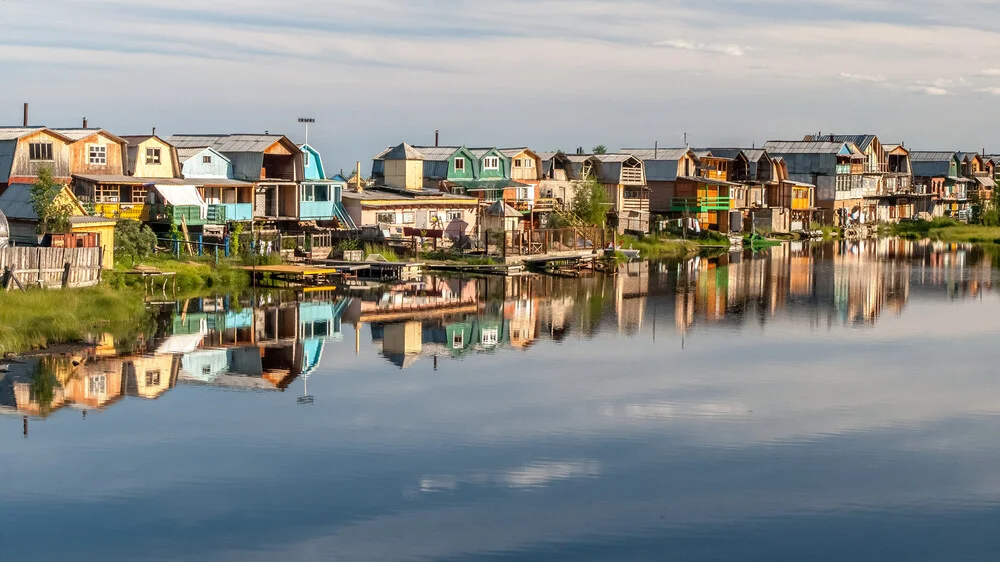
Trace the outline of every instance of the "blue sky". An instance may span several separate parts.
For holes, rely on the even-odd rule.
[[[142,133],[156,125],[159,133],[282,132],[302,141],[297,116],[316,117],[310,140],[322,150],[331,173],[361,159],[365,170],[373,153],[397,142],[430,143],[437,128],[447,144],[531,146],[541,150],[596,146],[679,145],[686,131],[693,145],[756,144],[818,131],[877,133],[885,142],[905,141],[908,147],[1000,151],[992,136],[1000,121],[992,108],[1000,92],[1000,35],[982,23],[1000,18],[1000,5],[980,0],[890,2],[886,0],[717,0],[697,3],[672,1],[466,0],[290,0],[144,1],[0,0],[0,66],[7,78],[0,93],[0,124],[19,124],[24,100],[32,103],[32,122],[54,126],[74,126],[83,118],[121,134]]]

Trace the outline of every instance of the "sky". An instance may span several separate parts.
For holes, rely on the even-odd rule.
[[[753,145],[821,132],[877,134],[884,142],[904,142],[910,148],[1000,152],[992,133],[1000,127],[1000,114],[992,109],[1000,99],[1000,33],[987,24],[1000,18],[1000,3],[984,0],[811,0],[620,0],[494,0],[488,3],[465,0],[105,0],[0,0],[0,70],[5,78],[0,93],[0,125],[19,125],[24,102],[30,102],[32,124],[79,127],[82,117],[117,134],[160,133],[281,132],[302,143],[304,131],[296,118],[313,117],[309,141],[323,152],[328,175],[361,161],[366,172],[375,153],[397,143],[432,144],[437,129],[443,145],[530,146],[538,150],[573,150],[577,147],[682,146],[685,132],[692,146]]]

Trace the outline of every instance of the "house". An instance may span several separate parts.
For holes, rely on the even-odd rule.
[[[815,185],[803,182],[799,182],[789,179],[787,165],[782,157],[771,158],[772,168],[772,181],[767,190],[766,208],[754,209],[751,213],[755,227],[782,233],[789,233],[808,229],[813,220],[815,211]]]
[[[617,216],[618,228],[620,232],[648,233],[650,228],[650,200],[643,162],[631,154],[618,153],[597,155],[593,156],[600,164],[596,178],[607,190],[612,206],[612,211]]]
[[[127,142],[126,175],[144,178],[181,178],[183,175],[176,148],[155,135],[128,135],[120,137]]]
[[[145,221],[154,228],[167,229],[172,225],[182,228],[199,229],[207,223],[207,206],[196,186],[182,180],[182,167],[177,150],[174,146],[154,135],[130,135],[121,137],[128,142],[126,166],[128,175],[133,177],[144,187],[146,194]]]
[[[405,228],[442,231],[442,236],[456,241],[474,235],[479,223],[479,199],[424,187],[428,168],[433,171],[435,164],[426,165],[423,152],[410,145],[404,143],[378,154],[373,163],[373,174],[377,170],[375,185],[343,193],[344,206],[353,223],[361,227],[376,226],[392,235],[402,236]],[[449,159],[447,166],[454,166],[455,159]],[[447,173],[447,169],[440,167],[439,172]]]
[[[516,189],[514,198],[504,200],[520,211],[531,211],[540,198],[538,187],[542,179],[542,158],[528,147],[499,149],[501,153],[506,157],[510,171],[510,179],[526,185],[526,187]],[[549,201],[542,210],[550,211],[552,205]]]
[[[206,219],[209,224],[226,224],[232,222],[248,222],[253,220],[254,183],[236,180],[234,176],[232,161],[224,155],[211,147],[176,148],[181,165],[182,173],[186,184],[196,186],[207,207]]]
[[[342,202],[342,194],[346,185],[346,181],[331,180],[327,178],[320,153],[313,147],[304,143],[300,148],[303,154],[304,164],[304,178],[300,184],[299,199],[299,221],[315,221],[320,224],[329,223],[341,228],[356,228],[346,211]]]
[[[995,184],[993,163],[977,153],[957,153],[961,167],[960,176],[969,180],[967,195],[970,205],[980,205],[991,200]]]
[[[253,213],[254,219],[285,225],[299,220],[299,182],[304,179],[304,154],[296,144],[283,135],[265,133],[258,134],[200,135],[173,135],[167,141],[180,149],[196,148],[200,149],[211,148],[225,156],[232,165],[233,179],[254,184]]]
[[[523,214],[502,201],[496,201],[483,211],[483,223],[486,230],[492,232],[498,232],[513,233],[519,231]]]
[[[71,175],[70,145],[74,140],[50,129],[39,127],[1,127],[0,132],[0,189],[7,185],[20,183],[25,184],[33,184],[42,168],[48,169],[56,180],[69,183]]]
[[[910,151],[901,144],[883,144],[882,148],[886,158],[886,171],[883,176],[881,191],[874,197],[868,196],[868,201],[875,199],[874,220],[878,222],[895,223],[903,219],[909,219],[919,213],[928,211],[930,195],[916,193],[913,186],[913,177]]]
[[[731,209],[741,211],[745,217],[749,209],[764,207],[766,199],[766,189],[770,180],[760,181],[756,176],[756,172],[771,165],[770,159],[765,150],[758,150],[754,151],[758,161],[764,160],[765,166],[755,165],[752,174],[750,160],[744,149],[737,148],[707,148],[705,149],[695,149],[696,154],[704,151],[708,153],[709,159],[702,159],[711,166],[720,167],[725,171],[724,176],[716,178],[736,184],[731,190]]]
[[[622,149],[635,155],[647,165],[646,172],[650,182],[650,213],[676,218],[691,218],[699,221],[704,228],[729,233],[731,218],[730,213],[732,192],[741,186],[727,180],[729,159],[712,156],[708,150],[699,154],[689,148],[675,149]]]
[[[546,211],[559,210],[569,207],[575,193],[576,181],[579,180],[567,155],[560,152],[543,152],[538,154],[541,164],[541,179],[537,188],[539,199],[552,207]]]
[[[968,221],[969,213],[967,190],[970,180],[960,176],[962,168],[960,158],[957,153],[944,151],[911,151],[910,154],[915,190],[918,194],[925,194],[930,196],[928,212],[933,216],[949,216]]]
[[[103,247],[103,267],[111,270],[114,266],[114,250],[115,220],[100,216],[90,216],[68,187],[64,186],[58,197],[71,208],[70,225],[69,233],[75,240],[71,241],[73,246]],[[40,241],[37,233],[38,217],[34,210],[31,194],[32,185],[23,183],[8,184],[0,194],[0,211],[6,216],[10,232],[10,240],[14,245],[37,246]]]
[[[787,166],[789,180],[816,186],[815,198],[817,207],[821,210],[821,217],[824,222],[843,224],[864,221],[863,208],[863,181],[865,166],[865,155],[851,142],[821,141],[769,141],[762,147],[773,157],[781,157]]]

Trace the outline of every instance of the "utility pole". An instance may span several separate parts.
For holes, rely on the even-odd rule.
[[[304,144],[308,144],[308,139],[309,125],[314,123],[317,121],[313,118],[298,118],[298,122],[304,125],[305,131],[305,139]]]

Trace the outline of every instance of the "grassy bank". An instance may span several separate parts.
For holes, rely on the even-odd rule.
[[[162,257],[148,257],[135,266],[120,263],[114,271],[106,274],[107,283],[113,287],[120,288],[131,286],[141,287],[141,280],[136,277],[123,275],[123,272],[139,267],[149,267],[165,272],[175,272],[176,276],[178,294],[209,293],[239,293],[249,285],[249,274],[240,268],[241,263],[229,260],[221,261],[217,266],[213,259],[202,260],[197,258],[179,261],[172,258]]]
[[[895,235],[909,239],[922,239],[926,238],[948,242],[987,243],[1000,243],[1000,227],[969,225],[950,218],[937,218],[931,221],[921,221],[905,222],[893,225],[890,232]]]
[[[652,259],[684,258],[697,255],[701,247],[706,245],[706,241],[694,240],[663,239],[652,236],[637,237],[629,235],[623,235],[618,238],[619,248],[639,250],[641,258]],[[718,245],[722,248],[722,242],[712,241],[707,245]]]
[[[0,292],[0,355],[11,352],[17,353],[56,344],[83,342],[88,336],[109,333],[117,339],[125,339],[137,335],[147,316],[143,297],[140,292],[129,289],[124,290],[105,285],[88,289],[48,290],[33,289],[26,292]]]

